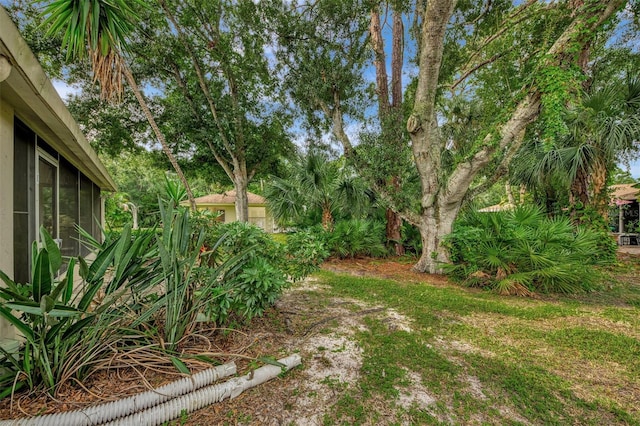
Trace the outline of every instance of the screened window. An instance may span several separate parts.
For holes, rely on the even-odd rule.
[[[14,130],[14,279],[19,282],[28,282],[30,278],[31,247],[33,241],[39,239],[37,228],[42,225],[59,244],[63,257],[89,254],[89,249],[81,246],[77,224],[99,240],[101,235],[100,225],[101,211],[100,189],[90,179],[83,175],[70,163],[63,158],[50,146],[43,141],[30,129],[16,118]]]
[[[79,235],[76,226],[79,222],[79,198],[78,171],[66,161],[61,161],[59,173],[59,236],[61,240],[61,249],[63,256],[71,256],[79,254]]]
[[[34,163],[36,134],[17,120],[14,132],[14,186],[13,190],[14,198],[14,228],[13,232],[14,268],[14,280],[23,284],[30,280],[31,243],[35,238],[35,220],[33,213],[35,202],[35,194],[34,190],[35,182]]]

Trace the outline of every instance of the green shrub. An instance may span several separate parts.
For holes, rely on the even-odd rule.
[[[402,243],[405,248],[407,252],[415,254],[420,254],[422,249],[422,244],[421,235],[419,229],[415,226],[403,220],[401,231]]]
[[[22,387],[33,389],[41,386],[54,395],[60,384],[72,377],[80,379],[91,373],[97,359],[111,354],[112,349],[121,343],[126,334],[131,342],[137,338],[128,332],[122,321],[122,306],[131,302],[129,288],[139,282],[159,282],[162,278],[154,271],[153,262],[149,260],[151,232],[132,241],[129,226],[125,227],[120,237],[107,240],[90,265],[82,257],[70,259],[64,279],[58,278],[63,263],[59,248],[44,228],[40,229],[41,248],[34,242],[32,251],[33,269],[30,283],[26,284],[15,282],[1,271],[0,276],[6,287],[0,289],[0,315],[9,321],[25,337],[24,344],[15,356],[2,351],[0,358],[0,363],[3,373],[0,378],[1,398]],[[74,274],[79,263],[79,275],[83,280],[79,288],[74,288]],[[97,243],[91,237],[84,234],[89,243]]]
[[[342,258],[364,256],[380,257],[388,254],[385,244],[385,231],[384,224],[380,222],[368,220],[352,219],[352,220],[337,221],[333,231],[326,234],[327,245],[331,255]]]
[[[598,250],[600,235],[587,228],[574,226],[569,219],[564,217],[548,218],[535,206],[522,206],[508,212],[481,213],[473,210],[465,211],[455,223],[454,232],[444,241],[449,247],[452,264],[445,267],[452,275],[470,285],[485,286],[503,294],[530,294],[534,292],[550,292],[571,293],[593,289],[595,275],[593,265],[599,261]]]
[[[591,207],[586,208],[577,208],[573,214],[577,222],[597,235],[596,246],[597,250],[593,254],[593,261],[601,263],[611,263],[616,262],[618,246],[614,239],[612,239],[609,227],[603,216]]]
[[[219,323],[225,322],[230,314],[234,313],[247,320],[259,315],[274,302],[288,284],[286,273],[286,254],[283,246],[275,241],[263,230],[250,224],[241,222],[234,222],[218,226],[212,233],[218,240],[214,250],[205,254],[209,259],[209,264],[217,265],[235,259],[243,265],[226,273],[220,283],[221,288],[216,291],[217,299],[213,300],[208,304],[207,313],[211,319]]]
[[[310,230],[305,230],[294,233],[288,235],[285,247],[286,256],[285,269],[288,276],[294,281],[299,280],[318,270],[323,261],[329,256],[329,252],[326,246],[323,236]]]

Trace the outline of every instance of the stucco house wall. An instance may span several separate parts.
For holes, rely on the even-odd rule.
[[[208,210],[215,213],[223,210],[224,213],[220,220],[225,223],[230,223],[237,220],[235,209],[235,191],[228,191],[221,194],[212,194],[196,198],[196,206],[198,210]],[[275,229],[275,223],[273,218],[266,206],[266,200],[262,197],[252,193],[248,193],[248,210],[249,222],[261,228],[269,233],[273,233]],[[182,204],[188,205],[187,201]]]

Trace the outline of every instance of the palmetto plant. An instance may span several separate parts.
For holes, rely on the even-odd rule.
[[[606,185],[609,172],[621,158],[636,150],[637,142],[640,138],[640,79],[634,77],[621,82],[617,81],[584,94],[580,102],[568,109],[565,118],[568,133],[555,141],[553,147],[542,144],[529,144],[515,160],[512,168],[517,181],[525,183],[531,188],[543,188],[550,185],[563,188],[568,193],[570,204],[595,207],[603,214],[607,210]]]
[[[590,289],[594,281],[594,272],[592,267],[598,260],[598,234],[593,231],[574,226],[569,219],[564,217],[548,218],[538,207],[525,205],[508,212],[483,213],[470,209],[462,214],[447,241],[450,246],[452,265],[447,267],[448,271],[470,285],[486,286],[502,294],[529,294],[533,292],[551,292],[572,293]]]
[[[366,190],[361,181],[349,167],[337,161],[332,161],[324,154],[317,152],[311,152],[304,156],[299,156],[292,161],[290,175],[286,178],[272,177],[271,181],[264,191],[269,207],[275,218],[281,221],[299,221],[312,210],[317,209],[321,211],[322,218],[321,222],[324,229],[328,230],[333,227],[334,217],[337,212],[346,211],[357,215],[363,211],[367,203]]]
[[[384,224],[373,220],[357,219],[338,221],[333,232],[327,235],[327,245],[332,255],[342,258],[361,256],[382,256],[388,253],[384,243]]]

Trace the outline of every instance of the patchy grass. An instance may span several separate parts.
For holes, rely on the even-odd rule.
[[[640,425],[640,263],[632,260],[610,273],[617,278],[602,285],[603,291],[569,297],[545,296],[533,299],[500,296],[487,292],[450,285],[443,277],[412,273],[409,265],[393,261],[352,259],[329,264],[342,273],[324,271],[288,289],[274,307],[236,332],[198,330],[198,341],[210,341],[210,350],[245,354],[236,360],[243,375],[252,365],[245,358],[301,353],[303,365],[232,400],[227,400],[174,420],[171,425],[241,424],[326,425],[568,425]],[[92,389],[123,387],[122,377],[92,384]],[[18,400],[19,406],[51,406],[53,401]]]
[[[320,273],[318,283],[327,287],[327,296],[364,302],[370,306],[384,306],[409,319],[411,332],[392,328],[377,314],[363,316],[363,327],[352,336],[362,349],[362,364],[357,383],[335,390],[337,396],[324,411],[323,424],[624,424],[640,424],[640,330],[639,287],[630,277],[636,277],[637,268],[630,268],[619,282],[610,283],[604,291],[578,297],[527,299],[498,296],[491,293],[448,286],[340,275],[324,271]]]

